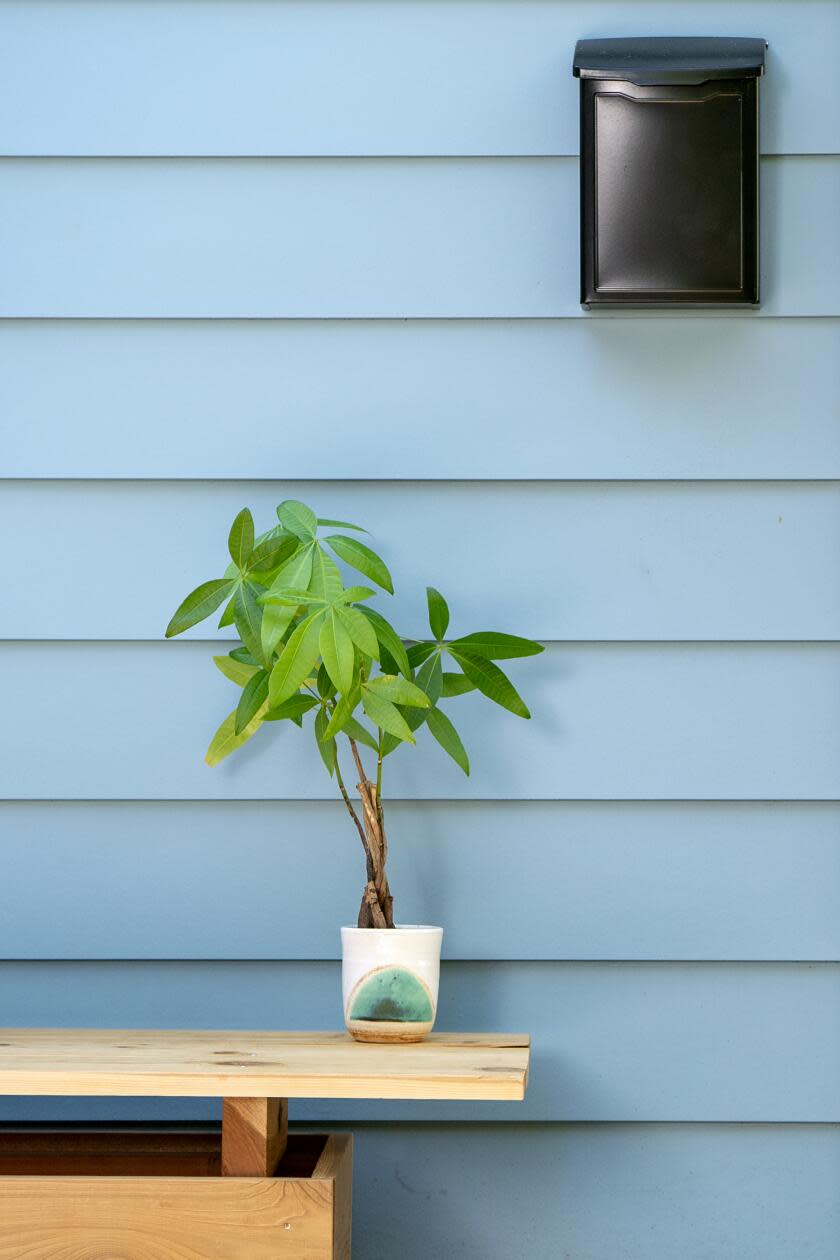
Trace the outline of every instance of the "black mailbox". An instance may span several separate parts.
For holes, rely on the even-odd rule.
[[[585,307],[608,305],[745,305],[759,302],[758,229],[758,79],[764,70],[766,42],[762,39],[679,37],[586,39],[577,42],[573,71],[581,81],[581,302]]]

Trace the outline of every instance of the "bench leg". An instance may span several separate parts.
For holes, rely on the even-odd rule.
[[[222,1174],[227,1176],[246,1177],[272,1176],[286,1149],[288,1130],[288,1103],[286,1099],[268,1098],[225,1098],[223,1102],[222,1145]]]

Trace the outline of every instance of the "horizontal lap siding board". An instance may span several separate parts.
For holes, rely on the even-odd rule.
[[[840,1231],[840,1130],[835,1126],[669,1126],[627,1124],[575,1126],[365,1127],[355,1132],[354,1167],[357,1197],[354,1207],[354,1239],[362,1257],[400,1256],[404,1260],[425,1260],[453,1254],[454,1239],[469,1239],[468,1257],[544,1257],[548,1260],[713,1260],[809,1260],[834,1256]]]
[[[0,329],[0,413],[11,422],[0,455],[0,477],[325,478],[591,478],[840,478],[840,319],[736,320],[681,317],[537,321],[7,321]]]
[[[296,1100],[294,1120],[459,1119],[627,1121],[840,1121],[840,965],[831,964],[444,962],[437,1024],[441,1030],[529,1029],[533,1042],[528,1092],[523,1103],[475,1103]],[[341,1024],[340,965],[336,962],[213,962],[199,963],[85,962],[0,964],[0,1009],[9,1025],[236,1028],[335,1028]],[[0,1100],[0,1118],[21,1115],[21,1100]],[[216,1114],[201,1100],[195,1100],[194,1117]],[[115,1101],[98,1114],[132,1114]],[[286,898],[278,884],[278,908]]]
[[[444,956],[449,959],[840,960],[840,803],[418,802],[388,802],[391,880],[399,920],[445,924]],[[338,925],[354,918],[363,876],[357,839],[338,800],[331,802],[33,802],[0,804],[3,879],[0,894],[0,957],[40,959],[327,959],[339,957]]]
[[[264,160],[3,159],[0,163],[0,317],[231,317],[366,318],[585,316],[578,302],[579,163],[573,158]],[[762,160],[763,304],[745,317],[840,314],[840,157],[777,157]]]
[[[429,636],[424,586],[431,580],[451,601],[451,635],[491,627],[547,640],[840,639],[840,570],[831,541],[840,536],[840,483],[444,483],[432,488],[422,483],[326,483],[30,482],[0,484],[0,536],[11,538],[24,521],[29,545],[10,550],[5,578],[17,596],[2,619],[3,639],[159,639],[172,613],[191,588],[226,569],[228,526],[244,503],[252,507],[259,531],[276,523],[275,506],[284,497],[301,497],[322,515],[364,523],[395,578],[396,597],[379,596],[378,605],[407,638]],[[216,615],[190,632],[190,637],[230,639],[234,631],[218,631]],[[50,599],[43,601],[43,570],[31,564],[31,555],[51,555]],[[103,600],[102,574],[125,574],[113,597]]]
[[[657,0],[599,0],[599,4],[524,2],[463,2],[247,3],[99,3],[31,0],[0,4],[3,56],[0,62],[0,152],[29,155],[274,155],[573,154],[577,152],[577,84],[570,71],[574,45],[579,36],[664,34],[762,36],[769,41],[768,72],[762,88],[762,146],[766,153],[836,152],[840,133],[840,90],[836,74],[840,13],[832,0],[777,0],[767,3],[682,0],[664,15]]]
[[[840,756],[840,644],[592,644],[550,645],[541,657],[506,663],[536,714],[528,723],[490,705],[483,697],[468,694],[449,704],[472,760],[473,774],[467,779],[423,730],[416,750],[400,748],[386,766],[389,795],[411,799],[837,799]],[[238,689],[214,669],[209,643],[87,643],[6,643],[0,646],[0,687],[15,721],[4,724],[0,738],[0,796],[25,798],[120,799],[332,799],[333,787],[318,759],[310,731],[268,729],[213,771],[201,760],[213,732],[238,698]]]

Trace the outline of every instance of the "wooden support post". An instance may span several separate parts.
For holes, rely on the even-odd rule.
[[[272,1098],[225,1098],[223,1102],[222,1147],[222,1174],[227,1176],[246,1177],[272,1177],[286,1149],[288,1130],[288,1103],[286,1099]]]

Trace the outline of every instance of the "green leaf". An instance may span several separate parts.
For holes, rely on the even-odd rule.
[[[303,606],[323,606],[325,601],[320,597],[303,590],[290,588],[277,590],[269,590],[263,593],[258,600],[262,606],[271,606],[297,608]]]
[[[264,615],[261,635],[266,661],[270,660],[272,652],[276,650],[293,619],[299,605],[292,597],[287,603],[289,589],[296,589],[305,592],[311,578],[313,545],[301,546],[278,572],[268,590],[259,600],[264,606]],[[310,603],[310,596],[304,595],[305,602]],[[275,603],[275,598],[281,602]]]
[[[326,736],[327,720],[326,714],[323,707],[315,717],[314,727],[316,740],[319,752],[330,775],[332,777],[335,770],[337,754],[335,739]]]
[[[461,740],[455,728],[449,718],[439,709],[435,707],[426,715],[426,723],[433,736],[440,745],[468,776],[470,772],[469,760]]]
[[[343,604],[348,604],[363,601],[372,597],[377,593],[370,588],[365,586],[353,586],[343,590],[339,601]]]
[[[344,725],[343,731],[348,737],[378,752],[378,742],[363,724],[354,718],[350,718]]]
[[[235,598],[231,598],[228,603],[218,623],[218,628],[224,628],[234,624],[235,610]]]
[[[402,741],[414,744],[416,742],[409,726],[405,719],[396,707],[389,701],[381,697],[367,687],[362,690],[362,701],[364,709],[367,715],[375,725]]]
[[[430,657],[436,650],[436,644],[427,642],[413,644],[413,645],[407,649],[407,659],[411,667],[415,669]]]
[[[316,682],[318,692],[322,699],[330,699],[335,695],[336,689],[325,668],[322,662],[318,672]]]
[[[230,651],[228,655],[231,659],[248,665],[259,666],[259,661],[251,655],[246,648],[241,646]]]
[[[276,573],[269,589],[273,592],[288,589],[308,590],[311,576],[314,545],[310,543],[299,547]]]
[[[426,693],[418,686],[399,676],[382,674],[370,681],[368,685],[378,695],[396,704],[425,709],[430,707],[430,700]]]
[[[333,560],[323,552],[319,544],[313,548],[312,559],[312,572],[309,584],[309,592],[313,595],[330,603],[338,599],[344,591],[344,586],[339,569]]]
[[[379,648],[379,660],[380,666],[383,672],[391,674],[396,674],[401,673],[400,667],[387,650],[380,643]]]
[[[449,622],[449,608],[444,598],[434,587],[427,587],[427,597],[430,628],[434,637],[438,642],[444,639]]]
[[[274,652],[277,648],[296,614],[296,607],[263,606],[263,614],[260,629],[260,638],[263,656],[266,662],[270,662]]]
[[[330,717],[326,730],[326,735],[332,737],[341,732],[352,718],[354,711],[360,700],[360,689],[356,684],[352,689],[340,697]]]
[[[416,676],[416,683],[425,693],[433,705],[437,703],[441,696],[443,683],[441,658],[438,652],[421,667]]]
[[[228,542],[229,552],[233,562],[240,571],[244,569],[254,547],[254,525],[252,516],[249,508],[243,508],[236,517],[231,527]]]
[[[339,619],[334,610],[329,610],[324,617],[319,639],[320,651],[324,665],[337,690],[348,693],[353,684],[353,675],[354,657],[353,642],[347,629]]]
[[[235,608],[235,625],[244,645],[255,659],[262,660],[261,629],[262,609],[258,603],[256,589],[249,583],[244,583],[237,589]]]
[[[432,704],[436,703],[440,696],[441,672],[440,655],[436,654],[418,673],[416,683],[430,699]],[[400,712],[409,728],[413,732],[419,729],[427,719],[429,708],[400,706]],[[391,734],[385,735],[383,751],[386,755],[394,750],[398,745]]]
[[[340,535],[331,535],[326,537],[325,541],[340,558],[390,593],[393,594],[393,583],[388,568],[377,554],[359,540]]]
[[[275,538],[289,537],[288,533],[279,522],[255,537],[255,546],[258,546],[268,539]]]
[[[544,649],[543,645],[528,639],[499,632],[477,632],[452,641],[450,647],[463,647],[473,654],[494,660],[525,657],[541,653]]]
[[[468,693],[476,689],[476,685],[461,673],[449,672],[444,671],[442,675],[442,696],[446,698]]]
[[[255,546],[248,559],[248,568],[250,572],[272,570],[295,554],[299,548],[299,541],[296,537],[284,534],[271,536]]]
[[[213,660],[219,670],[226,678],[240,686],[244,687],[247,683],[258,670],[259,666],[238,661],[227,654],[227,656],[214,656]]]
[[[306,505],[299,501],[293,500],[287,500],[278,505],[276,511],[279,519],[284,528],[304,542],[313,541],[317,532],[317,519],[314,512]]]
[[[297,691],[314,667],[320,654],[318,641],[323,617],[323,613],[315,613],[303,620],[295,629],[272,670],[269,689],[270,707],[275,708]]]
[[[235,734],[239,735],[264,707],[268,696],[268,673],[264,670],[260,670],[249,679],[242,692],[235,716]]]
[[[530,712],[508,678],[492,661],[460,648],[456,651],[450,649],[451,653],[467,676],[486,697],[520,717],[530,718]]]
[[[234,589],[235,581],[222,578],[206,582],[197,587],[185,598],[172,617],[164,634],[167,639],[179,634],[212,614]]]
[[[365,529],[355,524],[346,521],[324,518],[318,518],[317,523],[320,526],[343,528],[349,528],[359,532],[370,533]]]
[[[371,624],[381,646],[391,657],[399,671],[410,680],[412,676],[412,671],[407,652],[397,632],[384,617],[372,608],[362,607],[359,611]]]
[[[235,731],[236,710],[234,710],[226,717],[217,730],[208,748],[205,758],[206,763],[211,767],[216,765],[251,738],[262,725],[263,716],[259,712],[244,730],[237,735]]]
[[[379,660],[380,654],[378,640],[374,629],[369,620],[363,616],[361,612],[354,608],[338,607],[335,611],[341,623],[347,631],[354,644],[367,656],[373,659]]]
[[[269,708],[264,715],[264,721],[277,721],[287,719],[296,720],[313,708],[317,706],[318,702],[313,696],[297,693],[286,700],[275,708]]]

